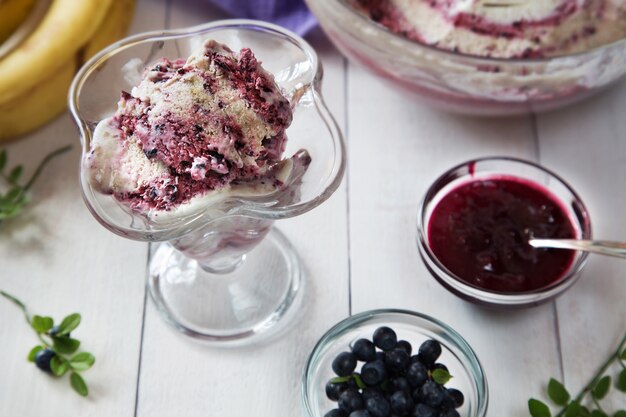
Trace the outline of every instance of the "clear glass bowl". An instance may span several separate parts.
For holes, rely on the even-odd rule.
[[[323,417],[326,412],[337,407],[337,403],[330,401],[325,395],[325,385],[332,378],[336,376],[333,372],[331,366],[333,359],[340,353],[349,350],[352,343],[361,338],[371,339],[374,332],[379,326],[388,326],[395,330],[399,340],[406,340],[412,344],[414,352],[427,339],[437,340],[442,346],[442,354],[438,361],[446,366],[453,377],[446,387],[459,389],[464,395],[465,399],[464,405],[457,410],[462,417],[485,417],[488,405],[488,389],[486,377],[479,361],[474,352],[461,335],[447,325],[429,316],[411,311],[390,309],[383,309],[363,312],[352,316],[333,326],[319,341],[313,350],[305,366],[302,383],[302,399],[306,414],[310,417]]]
[[[267,195],[229,195],[174,215],[158,219],[133,211],[110,196],[100,193],[91,186],[88,169],[81,163],[80,180],[85,201],[92,214],[104,227],[126,238],[154,242],[166,242],[157,247],[150,262],[149,285],[151,296],[166,320],[183,333],[197,339],[225,344],[238,343],[273,328],[295,304],[300,289],[302,268],[292,247],[282,234],[272,229],[274,220],[298,216],[322,204],[339,187],[345,168],[345,152],[342,134],[320,95],[322,68],[314,49],[300,37],[275,25],[249,20],[225,20],[181,30],[144,33],[121,40],[95,55],[76,75],[69,94],[70,109],[80,130],[83,158],[87,155],[97,122],[115,113],[121,90],[128,91],[141,80],[144,69],[159,58],[185,59],[209,38],[228,45],[235,51],[248,46],[263,64],[264,68],[275,75],[275,80],[292,105],[295,118],[287,131],[288,139],[284,157],[292,157],[294,166],[284,188]]]
[[[444,110],[473,115],[506,115],[548,111],[579,101],[605,88],[626,74],[626,39],[582,53],[543,59],[490,59],[450,52],[414,42],[399,36],[354,10],[345,0],[305,0],[332,41],[344,55],[405,91],[412,92],[428,103]]]
[[[431,249],[427,230],[432,213],[443,197],[453,189],[466,182],[484,178],[491,178],[504,175],[520,178],[542,186],[562,203],[562,207],[574,227],[577,239],[591,239],[591,225],[588,211],[577,193],[562,179],[556,174],[534,163],[515,158],[503,157],[491,157],[473,160],[457,165],[444,173],[429,187],[418,209],[417,224],[417,243],[422,260],[435,279],[451,292],[468,301],[485,306],[510,309],[539,305],[554,298],[572,286],[580,275],[588,256],[587,252],[576,252],[573,261],[561,278],[549,285],[534,291],[513,293],[492,292],[469,284],[457,277],[442,264]]]

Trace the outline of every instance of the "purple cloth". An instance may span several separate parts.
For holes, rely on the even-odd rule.
[[[287,28],[301,35],[305,34],[316,26],[317,22],[308,9],[303,0],[210,0],[210,2],[216,5],[234,17],[263,20],[277,24]]]

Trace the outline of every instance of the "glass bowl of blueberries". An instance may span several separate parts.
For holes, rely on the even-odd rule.
[[[337,323],[320,339],[310,356],[305,367],[302,384],[302,397],[306,415],[311,417],[485,417],[488,404],[488,390],[486,377],[479,361],[471,347],[458,333],[447,325],[427,315],[405,310],[385,309],[362,312]]]

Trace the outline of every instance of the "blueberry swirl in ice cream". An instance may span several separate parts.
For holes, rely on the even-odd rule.
[[[348,0],[354,7],[385,27],[411,40],[451,51],[472,55],[500,58],[533,58],[565,55],[585,51],[626,37],[626,0]]]
[[[97,191],[110,194],[136,211],[169,211],[197,197],[207,196],[216,191],[227,191],[235,185],[261,179],[260,183],[276,188],[281,186],[277,165],[285,148],[286,136],[285,131],[292,121],[292,111],[289,101],[284,97],[271,74],[264,69],[248,48],[235,53],[226,46],[213,41],[207,41],[201,50],[189,57],[186,61],[162,59],[147,70],[141,83],[130,92],[123,92],[116,113],[111,117],[100,122],[95,131],[86,161],[91,183]]]

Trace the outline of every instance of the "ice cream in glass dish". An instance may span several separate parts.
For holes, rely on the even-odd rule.
[[[152,299],[167,322],[189,337],[218,345],[244,344],[278,332],[295,312],[302,298],[302,270],[297,253],[282,233],[272,227],[275,220],[301,215],[323,203],[337,188],[343,175],[345,162],[343,139],[320,94],[322,68],[313,49],[297,35],[271,24],[246,20],[226,20],[187,29],[137,35],[116,43],[93,58],[78,72],[70,92],[70,108],[82,135],[81,183],[87,207],[102,225],[123,237],[152,242],[148,284]]]
[[[626,72],[626,1],[622,0],[339,0],[335,2],[307,0],[328,35],[344,54],[406,91],[411,91],[429,103],[446,110],[479,115],[502,115],[546,111],[575,102],[601,90],[622,77]]]
[[[111,194],[123,204],[155,221],[171,218],[186,211],[201,210],[212,200],[217,200],[224,195],[241,193],[258,194],[272,193],[284,186],[284,176],[293,165],[281,159],[286,143],[286,130],[293,118],[289,101],[281,92],[272,75],[263,68],[248,47],[236,54],[227,46],[210,39],[185,61],[162,58],[145,71],[142,81],[129,92],[122,91],[116,114],[99,122],[94,132],[90,150],[85,162],[91,184],[97,191]]]

